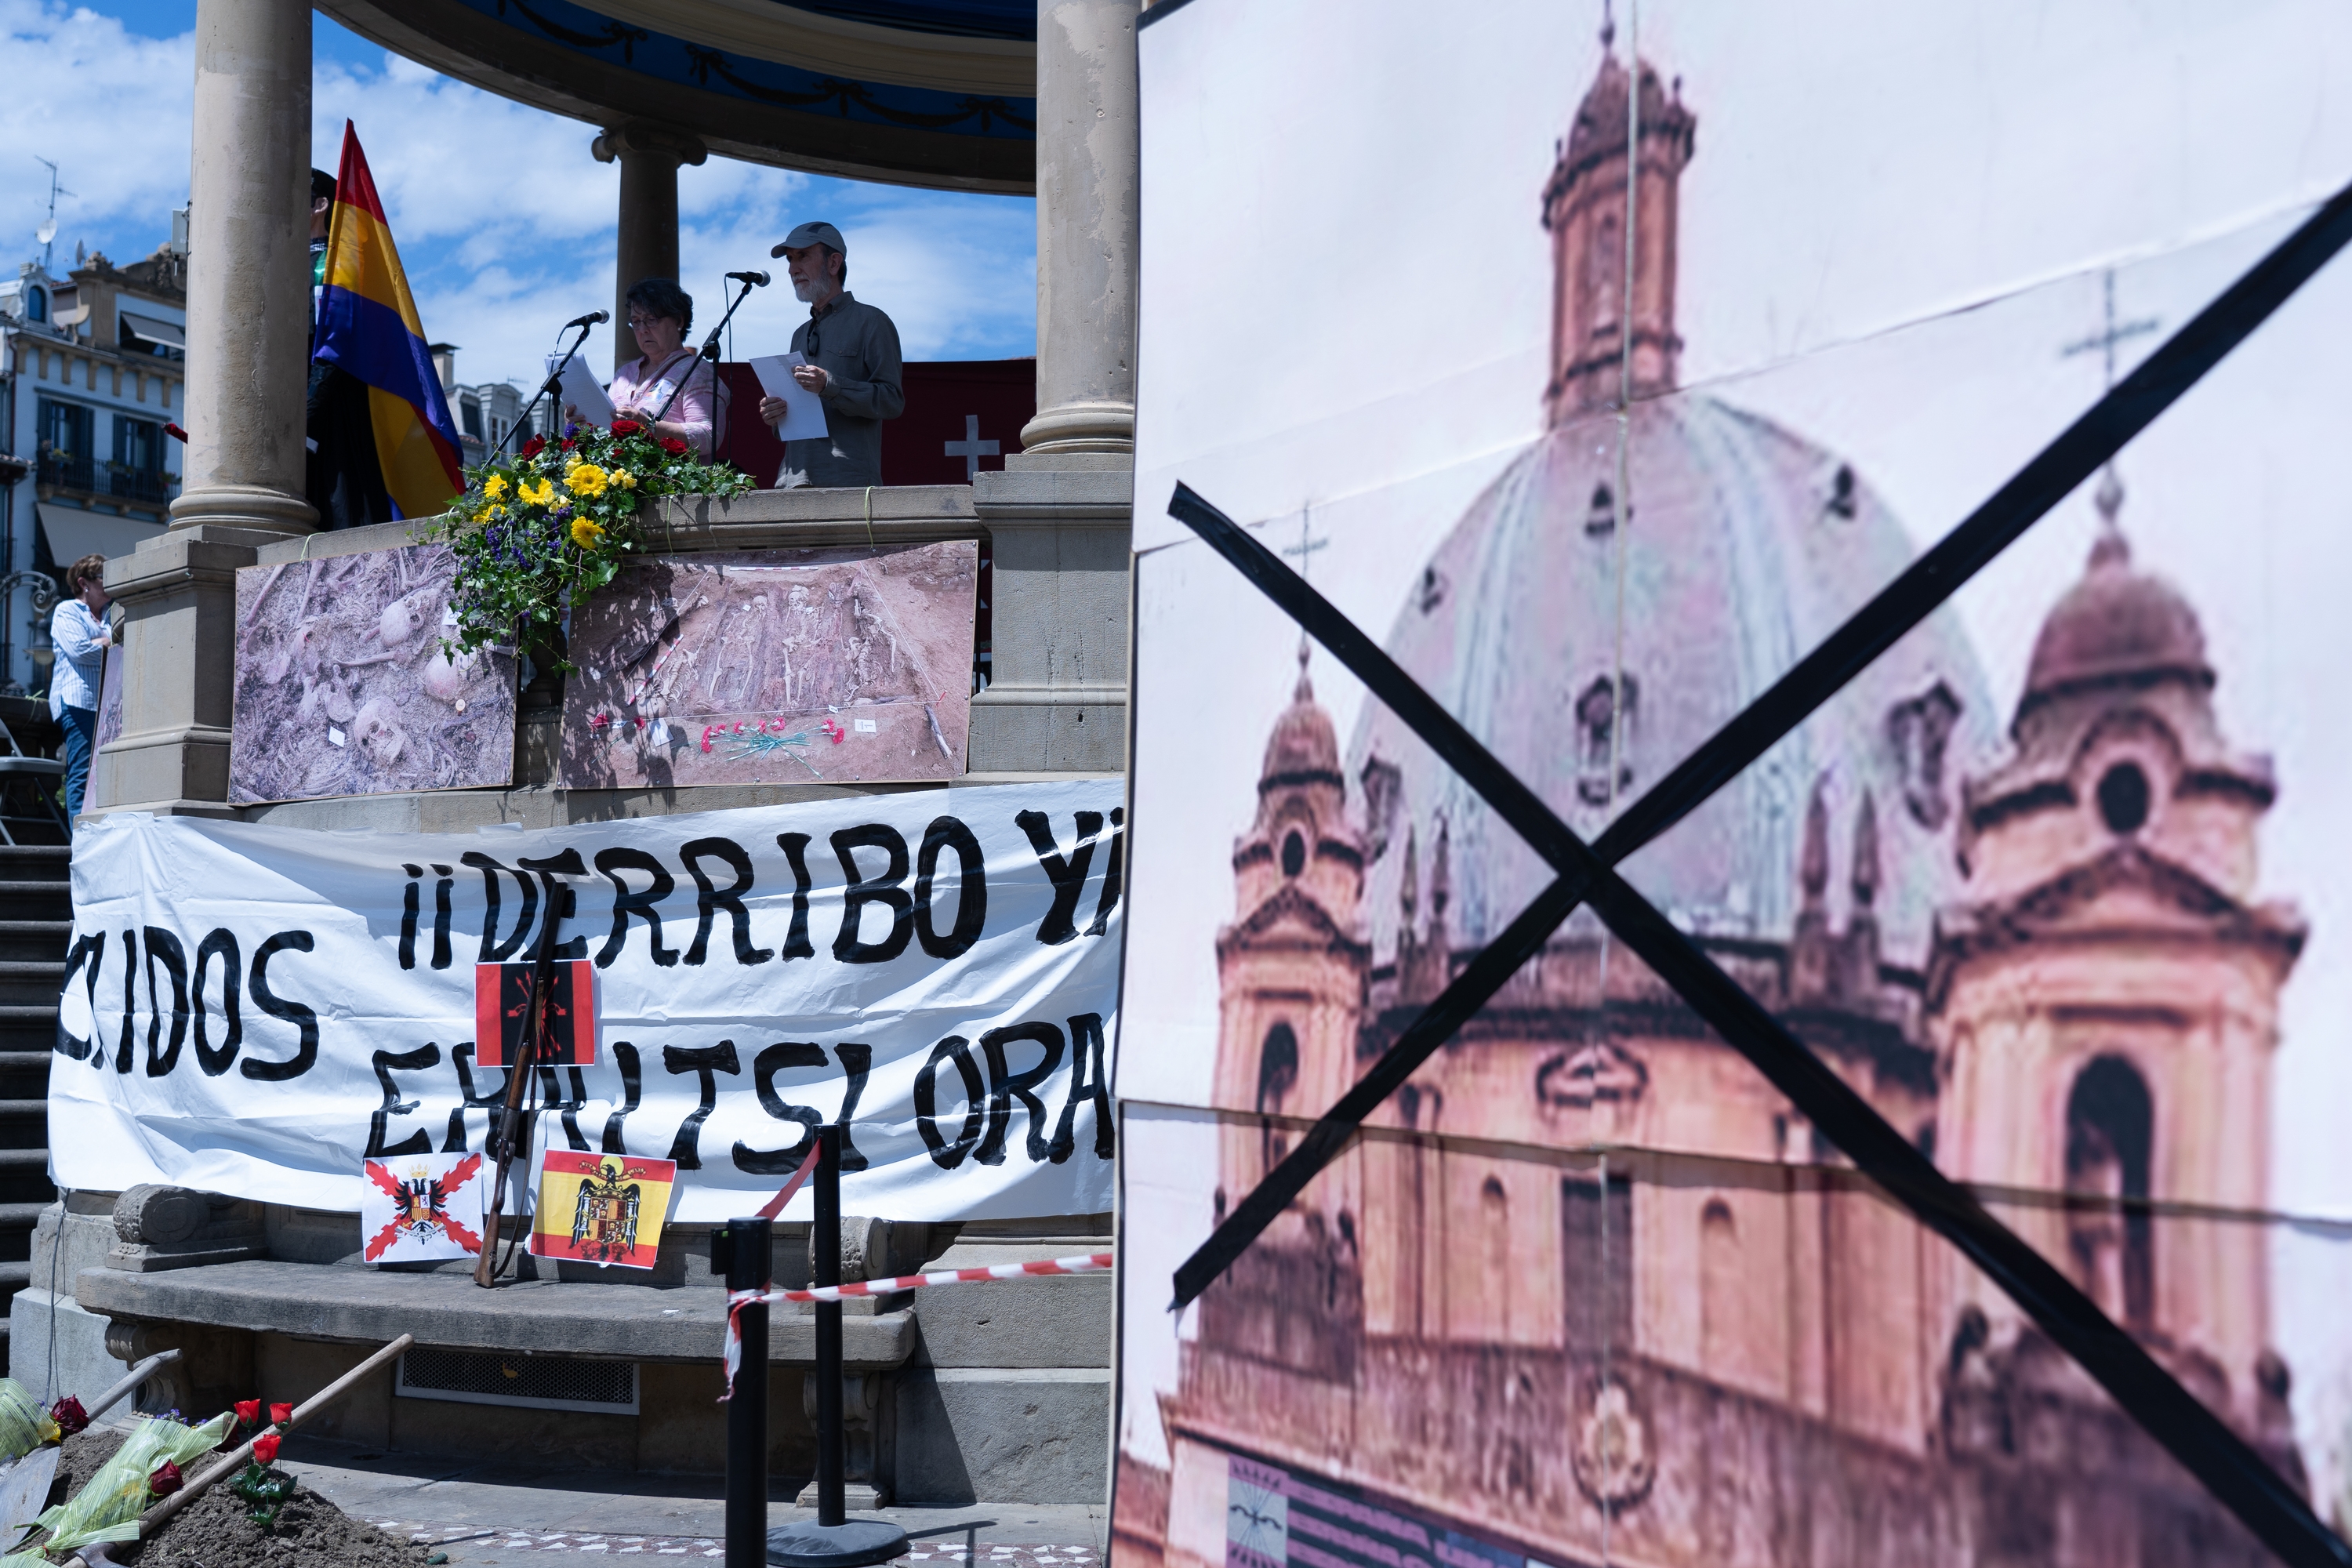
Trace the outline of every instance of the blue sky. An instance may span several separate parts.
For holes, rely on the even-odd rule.
[[[400,58],[315,16],[313,163],[335,169],[344,120],[353,121],[386,206],[428,335],[458,343],[460,380],[529,382],[564,319],[612,304],[617,171],[591,158],[594,127],[501,100]],[[107,0],[70,6],[50,0],[0,0],[0,65],[10,89],[0,100],[0,267],[38,258],[34,234],[47,206],[48,173],[36,157],[55,159],[70,196],[59,198],[56,267],[70,267],[78,242],[121,263],[145,256],[168,237],[170,210],[187,200],[194,0]],[[850,245],[853,291],[893,314],[910,359],[977,359],[1031,354],[1034,344],[1034,207],[1031,199],[924,191],[835,179],[718,159],[680,172],[681,282],[696,300],[698,323],[715,320],[725,270],[771,268],[766,252],[796,222],[821,216],[839,225]],[[780,281],[737,313],[733,354],[778,352],[804,311]],[[600,369],[610,365],[609,329],[599,329],[586,351]]]

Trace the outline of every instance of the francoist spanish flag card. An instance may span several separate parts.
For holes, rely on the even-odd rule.
[[[484,1156],[478,1153],[418,1153],[364,1161],[362,1219],[365,1262],[375,1264],[459,1258],[478,1256],[484,1205],[481,1178]]]
[[[476,1063],[482,1068],[504,1068],[518,1058],[531,1020],[532,1000],[538,965],[532,962],[477,964]],[[597,1037],[593,966],[587,960],[565,960],[553,963],[548,1021],[552,1059],[542,1065],[584,1067],[595,1065]]]
[[[550,1149],[544,1156],[530,1249],[534,1256],[646,1269],[653,1268],[676,1175],[676,1163],[667,1160]]]

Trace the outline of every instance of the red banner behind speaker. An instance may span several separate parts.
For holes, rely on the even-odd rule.
[[[1021,450],[1019,433],[1035,412],[1034,358],[989,361],[911,363],[904,365],[905,410],[884,426],[882,483],[892,486],[968,483],[973,468],[1002,469],[1005,454]],[[762,393],[748,363],[726,363],[719,367],[729,384],[734,412],[720,455],[765,488],[772,488],[783,458],[782,446],[754,414]]]

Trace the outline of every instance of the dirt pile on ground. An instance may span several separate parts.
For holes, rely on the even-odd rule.
[[[303,1486],[285,1504],[269,1532],[246,1517],[248,1505],[222,1482],[173,1518],[164,1530],[133,1552],[127,1546],[113,1550],[142,1568],[419,1568],[435,1549],[397,1540],[369,1523],[353,1519]],[[121,1433],[92,1429],[67,1439],[49,1502],[57,1503],[74,1494],[122,1444]],[[215,1461],[209,1456],[186,1468],[191,1477]]]

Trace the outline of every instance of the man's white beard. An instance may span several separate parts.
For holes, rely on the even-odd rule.
[[[831,297],[835,287],[830,279],[805,280],[794,279],[794,292],[796,297],[801,302],[818,303]]]

